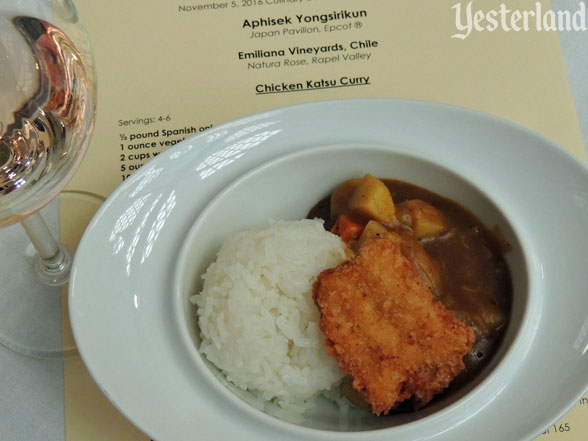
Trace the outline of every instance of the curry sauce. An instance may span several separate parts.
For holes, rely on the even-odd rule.
[[[444,225],[443,231],[426,237],[418,237],[411,227],[404,224],[401,220],[386,224],[386,228],[400,235],[413,235],[420,245],[438,266],[440,279],[433,292],[446,308],[452,311],[455,317],[473,328],[476,340],[470,352],[464,357],[465,369],[453,383],[460,384],[468,381],[480,371],[493,357],[506,329],[509,319],[512,300],[512,286],[510,273],[503,254],[508,252],[509,246],[496,231],[491,231],[468,209],[453,201],[421,187],[398,180],[382,179],[389,191],[396,206],[396,217],[401,218],[408,201],[423,201],[442,213]],[[329,195],[314,206],[308,214],[308,218],[322,218],[325,222],[325,228],[331,231],[336,227],[338,213],[333,213],[333,195]]]

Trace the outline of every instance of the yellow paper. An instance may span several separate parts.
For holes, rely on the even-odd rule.
[[[77,6],[94,45],[98,77],[98,115],[94,136],[87,157],[68,188],[107,197],[133,171],[171,145],[191,135],[240,116],[289,104],[348,97],[393,97],[435,101],[469,107],[512,120],[549,137],[582,159],[585,155],[557,34],[543,31],[513,32],[473,32],[464,40],[450,37],[456,32],[455,0],[362,0],[316,0],[282,1],[272,0],[198,1],[77,0]],[[115,412],[99,395],[79,361],[65,366],[67,441],[108,440],[144,440],[148,438],[118,420],[111,424]],[[559,440],[573,440],[588,437],[588,426],[578,418],[569,423],[570,433],[556,433]],[[536,2],[518,0],[516,8],[533,8]],[[500,1],[481,1],[485,9],[498,8]],[[267,18],[267,23],[253,28],[254,21]],[[326,13],[339,18],[321,20]],[[579,406],[569,417],[587,408]],[[546,11],[550,2],[540,1]]]
[[[539,439],[541,441],[561,440],[570,441],[583,441],[586,439],[588,432],[588,422],[587,418],[588,412],[588,396],[587,396],[580,399],[576,406],[560,420],[547,428]]]

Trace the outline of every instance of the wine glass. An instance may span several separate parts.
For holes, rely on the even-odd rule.
[[[60,339],[61,316],[60,312],[61,288],[57,288],[68,281],[72,260],[70,251],[55,240],[39,211],[59,194],[78,168],[89,143],[94,124],[96,95],[92,51],[85,31],[70,0],[0,0],[0,224],[2,235],[0,239],[0,343],[18,352],[37,357],[62,356],[63,350]],[[34,246],[37,255],[34,265],[27,265],[26,252],[16,238],[21,231],[9,226],[20,222]]]

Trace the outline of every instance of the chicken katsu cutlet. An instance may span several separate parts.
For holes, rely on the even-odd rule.
[[[360,249],[356,257],[320,274],[314,285],[313,296],[321,314],[320,326],[325,335],[329,353],[337,358],[341,369],[353,378],[353,386],[371,406],[372,412],[377,415],[387,414],[399,404],[408,400],[417,408],[425,405],[437,394],[443,391],[464,368],[463,356],[469,352],[475,340],[473,329],[461,322],[436,298],[415,271],[414,266],[402,252],[402,244],[390,239],[381,238],[368,241]]]

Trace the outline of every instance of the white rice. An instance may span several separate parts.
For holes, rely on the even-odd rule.
[[[197,306],[202,341],[200,350],[232,383],[266,401],[272,400],[284,409],[302,411],[312,406],[313,399],[339,382],[344,375],[339,369],[335,358],[328,355],[323,335],[319,328],[319,313],[312,299],[312,285],[318,274],[325,269],[336,266],[345,259],[344,245],[339,237],[326,231],[321,220],[303,220],[299,221],[275,221],[266,226],[238,233],[226,239],[217,255],[217,260],[205,271],[203,291],[191,298]]]

